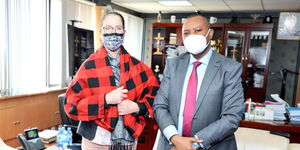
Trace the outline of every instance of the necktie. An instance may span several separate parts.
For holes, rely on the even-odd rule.
[[[193,63],[193,69],[190,77],[188,83],[187,87],[185,103],[184,107],[183,118],[183,130],[182,135],[185,136],[190,137],[191,135],[191,129],[193,114],[196,103],[197,91],[197,86],[198,82],[197,75],[197,67],[202,63],[197,61]]]

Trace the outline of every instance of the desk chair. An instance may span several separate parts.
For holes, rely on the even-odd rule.
[[[71,128],[73,136],[73,143],[81,143],[82,137],[78,134],[76,133],[79,122],[80,121],[74,120],[72,119],[67,116],[64,108],[64,105],[66,102],[65,94],[61,94],[58,96],[59,104],[59,108],[62,121],[64,127],[68,128],[69,127]]]

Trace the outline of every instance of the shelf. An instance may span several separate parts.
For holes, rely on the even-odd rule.
[[[174,28],[180,27],[181,29],[182,25],[181,23],[153,23],[153,27],[165,27],[163,28],[176,27]]]

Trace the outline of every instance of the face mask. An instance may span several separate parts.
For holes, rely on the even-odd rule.
[[[107,49],[114,52],[115,51],[122,45],[123,41],[123,35],[125,34],[111,33],[109,34],[103,34],[104,39],[103,40],[103,44],[105,47]]]
[[[185,37],[184,43],[185,47],[189,53],[191,53],[195,55],[196,55],[203,52],[207,47],[209,45],[209,41],[207,44],[206,36],[207,38],[209,31],[210,33],[210,29],[209,29],[206,35],[207,36],[199,35],[189,35],[186,39]]]

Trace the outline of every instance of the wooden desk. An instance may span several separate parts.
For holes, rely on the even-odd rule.
[[[242,120],[240,123],[240,127],[254,128],[258,129],[267,130],[271,130],[285,132],[290,133],[290,143],[300,143],[300,122],[294,122],[276,121],[248,121]]]

